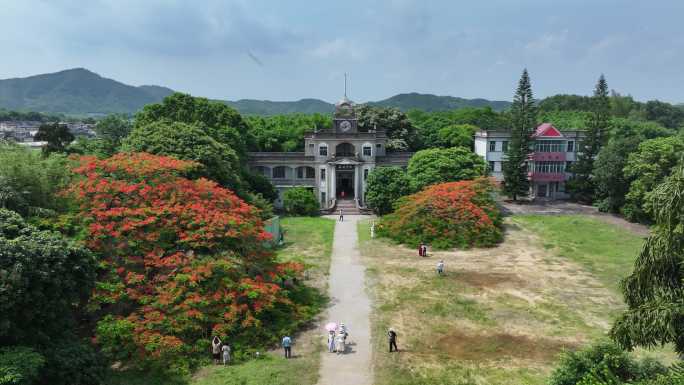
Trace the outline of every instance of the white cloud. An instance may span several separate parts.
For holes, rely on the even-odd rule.
[[[344,38],[336,38],[334,39],[321,42],[318,46],[309,51],[309,54],[315,57],[323,59],[340,58],[349,58],[360,61],[366,58],[367,56],[365,49],[361,45]]]

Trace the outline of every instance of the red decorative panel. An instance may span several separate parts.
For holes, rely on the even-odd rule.
[[[536,152],[534,153],[533,154],[533,160],[538,161],[566,161],[566,153],[564,152]]]
[[[535,181],[546,182],[560,182],[565,180],[565,173],[547,173],[533,172],[535,173],[531,173],[531,180]]]

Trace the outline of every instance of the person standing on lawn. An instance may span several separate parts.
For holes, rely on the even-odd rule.
[[[223,366],[228,365],[228,364],[230,361],[230,354],[231,350],[230,346],[226,343],[227,344],[223,344],[222,349],[221,347],[223,362]]]
[[[441,259],[437,265],[437,272],[440,276],[444,274],[444,261],[442,260]]]
[[[289,336],[285,336],[282,340],[282,346],[284,349],[284,354],[286,359],[292,358],[291,357],[291,349],[292,341],[290,337]]]
[[[393,328],[390,328],[388,332],[389,347],[389,351],[390,353],[394,351],[398,352],[397,343],[396,345],[397,334],[394,330]]]
[[[421,242],[418,247],[418,249],[419,257],[423,257],[423,243]]]
[[[342,222],[344,217],[343,212],[343,211],[341,208],[339,211],[339,221]]]
[[[427,257],[427,246],[426,244],[422,244],[422,255],[423,257]]]
[[[212,341],[212,356],[216,365],[220,363],[221,349],[221,341],[218,336],[215,336]]]

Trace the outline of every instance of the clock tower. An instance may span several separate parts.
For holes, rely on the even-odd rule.
[[[358,132],[358,121],[354,109],[354,103],[345,97],[337,103],[333,119],[334,131],[339,134],[354,133]]]

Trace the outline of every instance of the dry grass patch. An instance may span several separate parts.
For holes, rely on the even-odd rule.
[[[559,254],[555,238],[542,238],[521,226],[520,222],[509,218],[506,222],[506,240],[498,246],[491,248],[437,252],[431,252],[429,258],[420,258],[415,251],[383,239],[369,239],[369,223],[359,223],[360,248],[368,271],[370,289],[374,301],[373,326],[375,349],[374,363],[377,385],[458,383],[469,384],[543,384],[560,351],[581,346],[605,334],[615,314],[622,309],[622,303],[612,284],[606,282],[600,262],[604,255],[596,255],[592,270],[578,260],[566,258]],[[398,330],[400,354],[387,354],[386,329],[391,326]],[[446,265],[446,276],[440,277],[435,274],[435,264],[443,258]],[[629,258],[623,257],[617,261],[609,260],[610,265],[629,263]],[[638,250],[638,242],[632,242],[634,255]],[[592,250],[580,250],[588,259]]]

